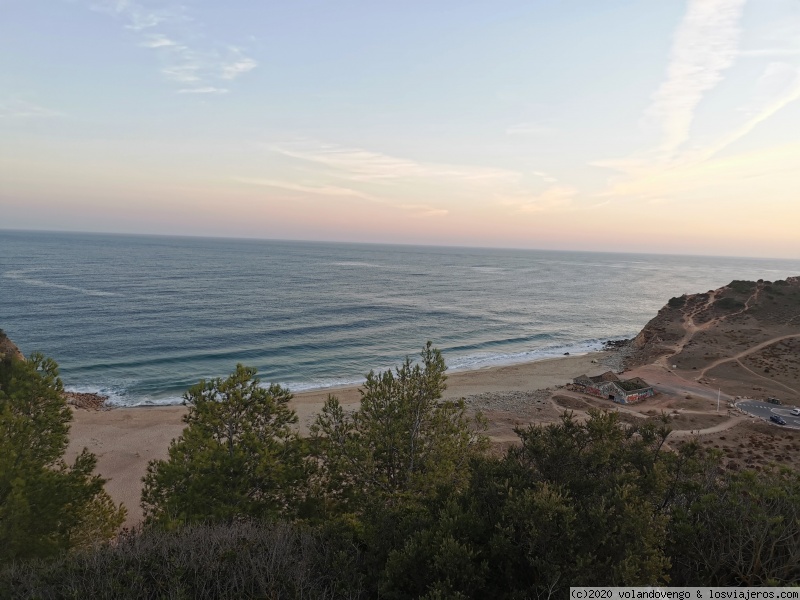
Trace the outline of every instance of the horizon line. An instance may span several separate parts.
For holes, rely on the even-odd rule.
[[[244,241],[352,245],[375,246],[394,246],[424,248],[445,248],[475,250],[504,250],[536,252],[607,254],[707,258],[723,258],[757,260],[800,261],[800,256],[792,258],[786,257],[699,254],[689,253],[641,252],[602,250],[557,249],[510,246],[473,246],[450,244],[395,242],[375,242],[316,239],[301,239],[222,235],[178,234],[131,232],[97,231],[45,229],[9,228],[0,228],[0,232],[39,233],[48,233],[82,235],[144,237]]]

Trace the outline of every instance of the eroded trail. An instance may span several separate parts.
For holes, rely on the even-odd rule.
[[[788,391],[793,393],[798,394],[797,390],[774,379],[770,377],[767,377],[761,374],[757,373],[742,363],[740,359],[736,359],[737,364],[742,368],[752,375],[761,379],[768,381],[772,384],[777,385]]]
[[[721,423],[708,428],[695,430],[675,430],[670,433],[669,438],[673,439],[677,438],[694,437],[700,435],[717,433],[731,429],[742,422],[742,418],[732,417]],[[714,413],[708,412],[707,414],[712,414]]]
[[[714,361],[701,370],[695,379],[699,380],[710,370],[722,364],[739,360],[757,352],[771,345],[783,340],[795,338],[800,338],[800,334],[788,334],[790,335],[779,336],[760,343],[734,355]],[[777,383],[774,379],[768,378],[771,381]]]
[[[699,325],[695,324],[695,318],[703,312],[710,309],[717,300],[717,290],[710,292],[704,304],[695,307],[684,315],[681,324],[684,330],[684,334],[681,339],[671,346],[672,354],[662,356],[654,362],[665,368],[669,369],[669,359],[673,356],[682,352],[698,333],[705,331],[732,317],[742,314],[751,308],[754,302],[757,301],[762,288],[762,284],[757,284],[756,289],[746,300],[742,309],[735,312],[717,317]],[[739,356],[729,357],[706,366],[694,379],[698,381],[704,376],[707,371],[720,364],[740,358],[787,337],[800,337],[790,335],[783,338],[776,338],[763,344],[747,350]]]

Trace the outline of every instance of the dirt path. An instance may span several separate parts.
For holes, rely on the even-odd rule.
[[[795,389],[788,386],[769,377],[757,373],[742,363],[740,359],[737,359],[736,362],[745,370],[751,374],[757,377],[768,381],[772,384],[777,385],[795,394],[800,395]]]
[[[681,352],[692,339],[697,332],[705,330],[718,321],[718,319],[712,320],[700,326],[696,325],[693,318],[702,311],[710,307],[716,299],[716,291],[710,293],[705,304],[692,310],[690,313],[685,314],[681,322],[684,332],[684,336],[671,347],[673,355]],[[669,368],[668,356],[665,355],[658,358],[655,362],[666,368]]]
[[[757,284],[755,291],[746,300],[742,309],[738,311],[712,319],[701,325],[696,325],[693,318],[703,311],[710,308],[717,298],[717,291],[710,292],[706,301],[702,306],[696,307],[690,312],[686,313],[682,319],[681,324],[685,332],[682,338],[672,346],[672,351],[673,355],[681,352],[692,340],[697,333],[707,330],[722,321],[745,312],[749,309],[753,302],[758,299],[759,292],[761,291],[761,285]],[[656,360],[656,363],[668,369],[669,365],[668,359],[671,357],[665,355]],[[701,375],[695,379],[700,379]],[[708,366],[703,372],[708,369]]]
[[[757,299],[762,288],[762,284],[757,284],[755,291],[746,300],[742,309],[738,311],[712,319],[701,325],[696,325],[693,318],[711,306],[716,300],[716,291],[709,293],[706,303],[685,314],[681,324],[685,331],[683,337],[671,347],[673,355],[680,353],[692,340],[697,333],[708,329],[726,319],[746,312]],[[746,370],[757,377],[768,380],[797,395],[798,391],[771,378],[767,378],[754,372],[743,364],[739,360],[777,342],[792,338],[800,338],[800,334],[792,334],[773,338],[764,342],[760,343],[732,356],[717,360],[708,365],[698,372],[693,380],[698,381],[705,377],[707,372],[722,364],[735,361]],[[655,363],[669,370],[669,356],[665,355],[656,360]]]
[[[741,417],[731,417],[726,421],[717,425],[705,429],[695,430],[675,430],[670,433],[669,438],[679,438],[692,437],[700,435],[717,433],[731,429],[743,421]],[[713,413],[704,413],[706,414],[715,414]]]
[[[749,355],[759,351],[777,342],[787,339],[796,338],[800,338],[800,334],[792,334],[788,335],[776,337],[751,347],[748,349],[732,356],[717,360],[702,369],[695,378],[697,381],[705,376],[706,372],[722,364],[729,362],[736,361]]]

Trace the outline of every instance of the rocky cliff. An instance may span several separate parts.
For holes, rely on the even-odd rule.
[[[633,340],[627,366],[634,367],[657,362],[679,371],[692,372],[694,379],[706,378],[717,383],[737,381],[753,390],[771,392],[776,395],[800,393],[800,276],[777,281],[736,281],[716,290],[672,298]]]

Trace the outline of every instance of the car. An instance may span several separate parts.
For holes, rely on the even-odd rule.
[[[766,402],[778,405],[781,405],[782,403],[778,398],[773,397],[769,397]]]
[[[790,413],[791,415],[796,416],[800,416],[800,408],[796,407],[797,408],[792,409]]]
[[[778,424],[779,425],[786,425],[786,421],[784,419],[777,415],[773,415],[770,417],[770,421],[771,421]]]

